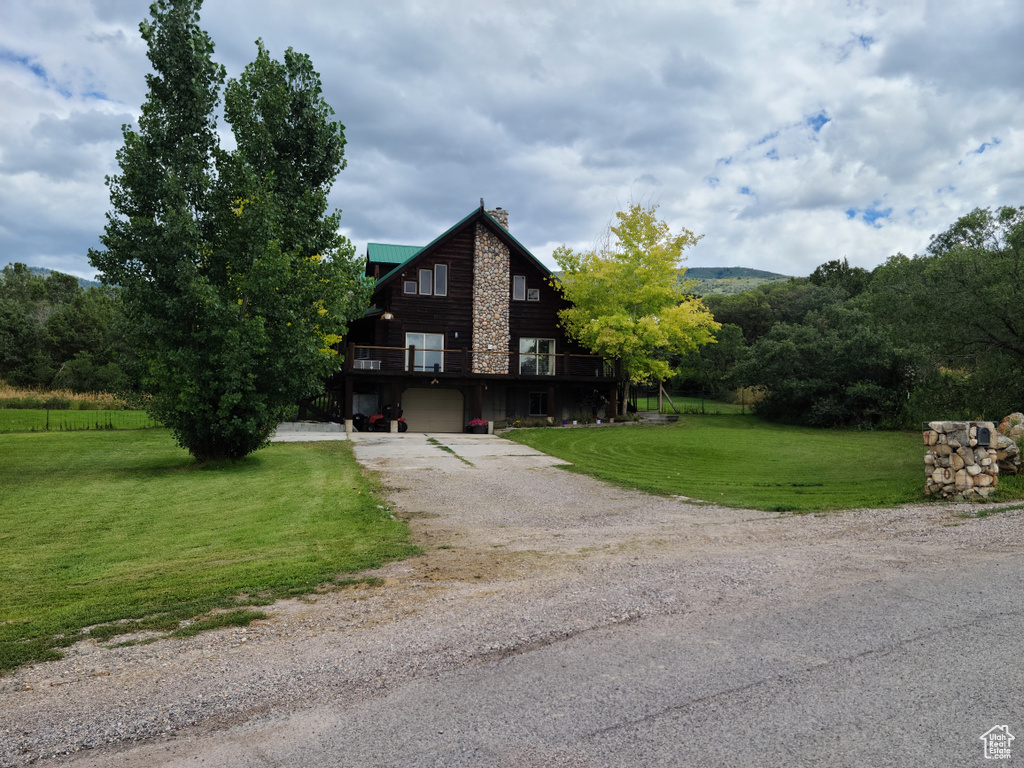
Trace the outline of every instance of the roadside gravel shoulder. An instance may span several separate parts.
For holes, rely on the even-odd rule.
[[[558,461],[503,439],[448,435],[433,436],[447,451],[421,437],[402,435],[355,441],[357,458],[382,476],[396,514],[408,520],[425,554],[373,571],[381,586],[338,589],[270,606],[268,619],[246,628],[218,630],[190,638],[122,648],[79,642],[61,661],[27,667],[0,679],[0,766],[22,766],[45,760],[74,765],[111,765],[122,748],[146,739],[157,748],[205,731],[320,704],[371,698],[402,682],[516,654],[606,626],[672,613],[696,624],[713,614],[787,607],[863,581],[884,579],[912,570],[939,570],[982,559],[1020,554],[1024,544],[1024,512],[1015,510],[981,519],[956,517],[967,505],[923,504],[890,509],[785,517],[698,504],[621,489],[556,468]]]

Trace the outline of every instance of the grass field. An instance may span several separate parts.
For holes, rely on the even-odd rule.
[[[0,409],[0,432],[57,431],[149,428],[157,426],[145,411],[116,410],[54,410],[17,408],[19,409]]]
[[[629,487],[657,493],[679,495],[728,506],[780,512],[800,512],[890,506],[923,500],[923,450],[920,433],[823,430],[777,425],[748,416],[683,416],[674,424],[662,426],[632,426],[592,429],[545,429],[514,431],[508,437],[573,463],[573,470]],[[1001,485],[1001,498],[1020,498],[1024,489],[1018,478],[1008,478]]]
[[[76,392],[66,389],[50,389],[15,387],[0,379],[0,409],[17,408],[49,409],[54,410],[125,410],[128,403],[112,393],[98,392]]]
[[[251,608],[281,596],[307,593],[345,573],[356,572],[418,551],[407,543],[407,526],[393,519],[355,463],[348,442],[275,444],[240,462],[200,466],[174,444],[167,430],[0,434],[3,470],[0,474],[0,527],[0,670],[59,656],[59,648],[81,638],[83,629],[102,641],[123,632],[150,630],[188,634],[197,626],[179,626],[182,620],[199,617],[198,626],[243,623],[258,615]],[[235,610],[210,616],[207,612],[219,608]]]

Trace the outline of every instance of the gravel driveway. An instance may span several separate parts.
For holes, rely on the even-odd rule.
[[[977,562],[1023,550],[1024,514],[1018,510],[977,520],[955,516],[970,505],[923,505],[786,518],[631,492],[558,469],[556,460],[500,438],[453,435],[420,436],[360,435],[354,445],[360,462],[381,473],[397,516],[408,519],[424,555],[375,570],[383,585],[333,590],[301,600],[282,601],[268,609],[269,618],[244,629],[225,629],[191,638],[118,649],[80,642],[61,661],[28,667],[0,679],[0,766],[18,766],[59,755],[60,765],[159,765],[163,754],[187,755],[189,739],[251,720],[336,701],[357,702],[413,678],[428,679],[449,670],[521,653],[602,627],[647,618],[693,612],[735,613],[786,608],[859,582]],[[124,750],[141,739],[149,742],[129,756]]]

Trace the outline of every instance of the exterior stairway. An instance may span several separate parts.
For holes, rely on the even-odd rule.
[[[649,411],[645,411],[638,414],[641,418],[642,424],[659,424],[672,423],[676,422],[679,418],[677,414],[668,414]]]

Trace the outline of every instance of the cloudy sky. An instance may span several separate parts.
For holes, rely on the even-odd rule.
[[[897,251],[920,253],[929,238],[975,207],[1024,204],[1024,4],[1016,0],[907,1],[679,0],[675,2],[483,0],[206,0],[201,19],[217,45],[216,57],[233,77],[253,58],[258,36],[278,59],[288,45],[309,54],[322,76],[326,98],[346,126],[348,166],[332,190],[332,205],[342,210],[343,231],[363,254],[368,241],[424,245],[480,204],[509,209],[511,231],[544,262],[557,244],[591,247],[616,211],[632,201],[658,204],[663,219],[706,236],[689,254],[688,266],[748,266],[799,276],[836,257],[870,269]],[[86,251],[97,246],[109,204],[103,176],[115,172],[121,124],[133,122],[144,99],[148,61],[137,28],[149,5],[141,0],[3,0],[0,8],[0,265],[14,260],[91,277]]]

